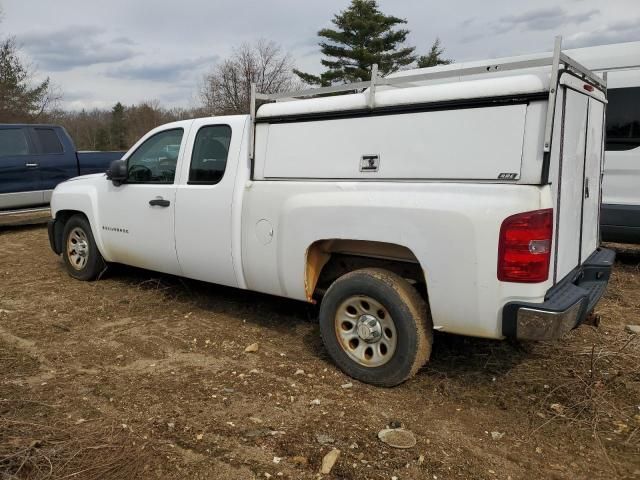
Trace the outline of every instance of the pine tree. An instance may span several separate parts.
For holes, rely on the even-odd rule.
[[[96,134],[95,144],[94,149],[99,150],[110,150],[112,142],[109,137],[109,133],[105,127],[99,127]]]
[[[49,78],[33,86],[32,81],[33,75],[20,60],[15,42],[11,39],[5,39],[0,44],[0,122],[26,122],[36,120],[49,107],[56,101],[51,95]]]
[[[431,67],[439,65],[447,65],[453,63],[453,60],[443,58],[444,48],[441,47],[440,39],[436,38],[429,52],[425,55],[419,57],[417,62],[418,68],[424,68]]]
[[[127,141],[127,127],[125,117],[125,110],[123,105],[119,102],[112,108],[111,117],[110,128],[112,148],[118,150],[122,150],[128,148]]]
[[[416,59],[414,53],[415,47],[403,46],[409,32],[405,29],[394,29],[398,25],[406,24],[407,20],[383,14],[379,9],[376,0],[352,0],[351,5],[345,10],[334,16],[332,22],[337,29],[324,28],[317,33],[324,40],[319,43],[324,57],[321,62],[327,70],[318,76],[295,70],[294,71],[305,83],[324,86],[335,84],[369,80],[372,64],[378,64],[380,75],[387,75],[413,63]]]

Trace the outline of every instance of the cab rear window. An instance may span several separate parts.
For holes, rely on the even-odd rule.
[[[35,128],[35,133],[40,146],[40,153],[45,154],[54,154],[63,153],[63,147],[54,129],[48,128]]]

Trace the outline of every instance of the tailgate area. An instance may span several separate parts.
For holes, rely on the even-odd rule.
[[[549,176],[554,196],[555,236],[554,284],[558,283],[593,254],[600,242],[599,223],[601,192],[601,176],[603,161],[604,96],[599,90],[590,95],[588,88],[594,89],[582,80],[565,73],[561,79],[560,98],[557,105],[556,124],[552,149]]]

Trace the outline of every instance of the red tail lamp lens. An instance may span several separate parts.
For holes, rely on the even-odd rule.
[[[501,226],[499,240],[497,276],[498,280],[508,282],[531,283],[541,282],[548,279],[553,229],[553,209],[545,209],[516,214],[504,220]]]

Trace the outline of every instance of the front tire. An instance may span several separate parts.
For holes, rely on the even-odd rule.
[[[88,220],[83,215],[75,215],[66,222],[63,232],[63,250],[62,254],[66,269],[70,276],[78,280],[89,281],[96,279],[100,273],[104,270],[106,264],[96,245]]]
[[[320,332],[327,351],[338,367],[348,375],[363,382],[386,387],[398,385],[414,375],[427,361],[431,352],[433,327],[425,301],[405,279],[387,270],[375,268],[368,268],[351,272],[341,277],[333,283],[322,300],[320,311]]]

